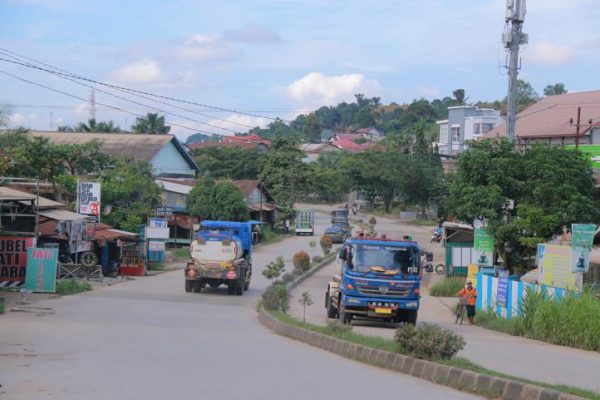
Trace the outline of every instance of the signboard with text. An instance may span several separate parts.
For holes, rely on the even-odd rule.
[[[151,251],[162,251],[164,252],[166,247],[165,246],[165,242],[163,241],[149,241],[148,246],[148,250]]]
[[[94,216],[99,217],[100,213],[101,195],[101,186],[100,182],[81,182],[79,188],[79,213],[81,214]]]
[[[477,265],[482,266],[488,266],[493,265],[493,258],[494,242],[492,234],[488,230],[484,228],[477,228],[475,230],[473,252],[473,260]]]
[[[594,224],[572,224],[572,272],[589,272],[590,257],[593,244],[596,227]]]
[[[35,238],[31,237],[4,237],[0,236],[0,286],[16,286],[20,285],[25,281],[27,256],[27,249],[35,245]]]
[[[577,274],[572,272],[572,249],[570,246],[550,245],[546,244],[544,248],[542,264],[543,266],[543,281],[539,282],[545,285],[554,287],[576,289]]]
[[[56,288],[56,281],[58,258],[58,249],[36,248],[31,247],[27,251],[27,259],[25,288],[34,292],[49,292],[54,293]]]
[[[497,299],[497,304],[502,307],[506,308],[508,293],[508,286],[509,282],[508,279],[508,270],[499,270],[498,274]]]

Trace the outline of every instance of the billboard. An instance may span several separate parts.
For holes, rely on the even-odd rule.
[[[596,227],[594,224],[572,224],[572,272],[589,272],[590,256],[593,244]]]
[[[81,214],[94,216],[99,217],[100,213],[101,195],[101,186],[100,182],[81,182],[79,186],[79,213]]]
[[[494,243],[493,236],[487,229],[483,228],[476,228],[474,236],[473,259],[477,265],[482,266],[489,266],[493,265],[493,257]]]
[[[572,272],[572,248],[569,246],[551,245],[545,244],[543,251],[543,255],[541,262],[542,271],[540,273],[541,283],[545,285],[554,287],[576,289],[577,278],[577,274]]]
[[[56,281],[58,258],[58,249],[54,249],[36,248],[32,247],[27,250],[26,279],[25,288],[35,292],[49,292],[54,293],[56,288]]]
[[[17,286],[22,285],[25,280],[27,256],[27,250],[35,245],[35,238],[31,237],[4,237],[0,236],[0,286]]]

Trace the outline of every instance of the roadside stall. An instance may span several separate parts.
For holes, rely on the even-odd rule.
[[[120,274],[125,275],[119,270],[123,263],[122,247],[124,243],[137,243],[139,240],[139,235],[129,232],[113,228],[109,225],[100,223],[96,225],[94,235],[96,243],[96,253],[104,275],[109,275],[116,276]],[[127,272],[127,268],[123,271]]]
[[[468,266],[472,261],[474,254],[474,231],[472,226],[464,223],[448,222],[444,222],[443,227],[442,245],[445,249],[445,266],[446,276],[453,276],[466,277],[468,273]]]

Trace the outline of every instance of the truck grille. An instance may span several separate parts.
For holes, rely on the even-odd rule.
[[[371,286],[358,286],[358,290],[360,294],[367,295],[379,296],[384,297],[407,297],[410,293],[410,288],[394,287],[388,287],[386,292],[382,292],[379,287]]]

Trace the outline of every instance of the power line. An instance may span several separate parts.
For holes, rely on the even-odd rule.
[[[35,82],[26,79],[2,70],[0,70],[0,73],[14,78],[27,83],[70,97],[86,102],[89,100],[66,92],[61,90],[57,89]],[[125,113],[139,117],[143,118],[146,116],[128,111],[118,107],[98,102],[95,104],[105,107],[113,109],[117,111]],[[169,122],[169,125],[175,126],[196,132],[202,132],[201,130],[183,125]],[[211,132],[206,132],[206,131],[202,133],[206,133],[211,134]]]
[[[66,76],[61,76],[64,74],[59,74],[53,71],[45,70],[48,72],[55,75],[58,74],[62,78],[83,86],[90,88],[106,94],[113,97],[129,102],[148,108],[154,109],[163,113],[170,114],[177,117],[181,118],[204,125],[234,133],[237,133],[237,131],[228,128],[222,127],[194,119],[190,118],[186,116],[157,108],[147,104],[142,103],[117,95],[106,90],[94,88],[93,86],[86,84],[70,78]],[[8,60],[0,58],[0,60],[16,63],[28,67],[32,68],[41,69],[40,68],[30,64],[25,64],[20,62]]]
[[[134,89],[132,89],[121,86],[98,81],[68,72],[49,65],[19,54],[10,50],[6,49],[0,47],[0,49],[4,54],[9,53],[38,63],[55,69],[54,73],[63,75],[67,75],[77,79],[117,89],[128,91],[134,93],[142,94],[167,100],[198,106],[231,113],[273,120],[278,119],[276,118],[230,109],[190,101],[152,93]],[[28,67],[50,72],[51,71],[41,67],[12,60],[0,59],[1,61],[10,62]]]

